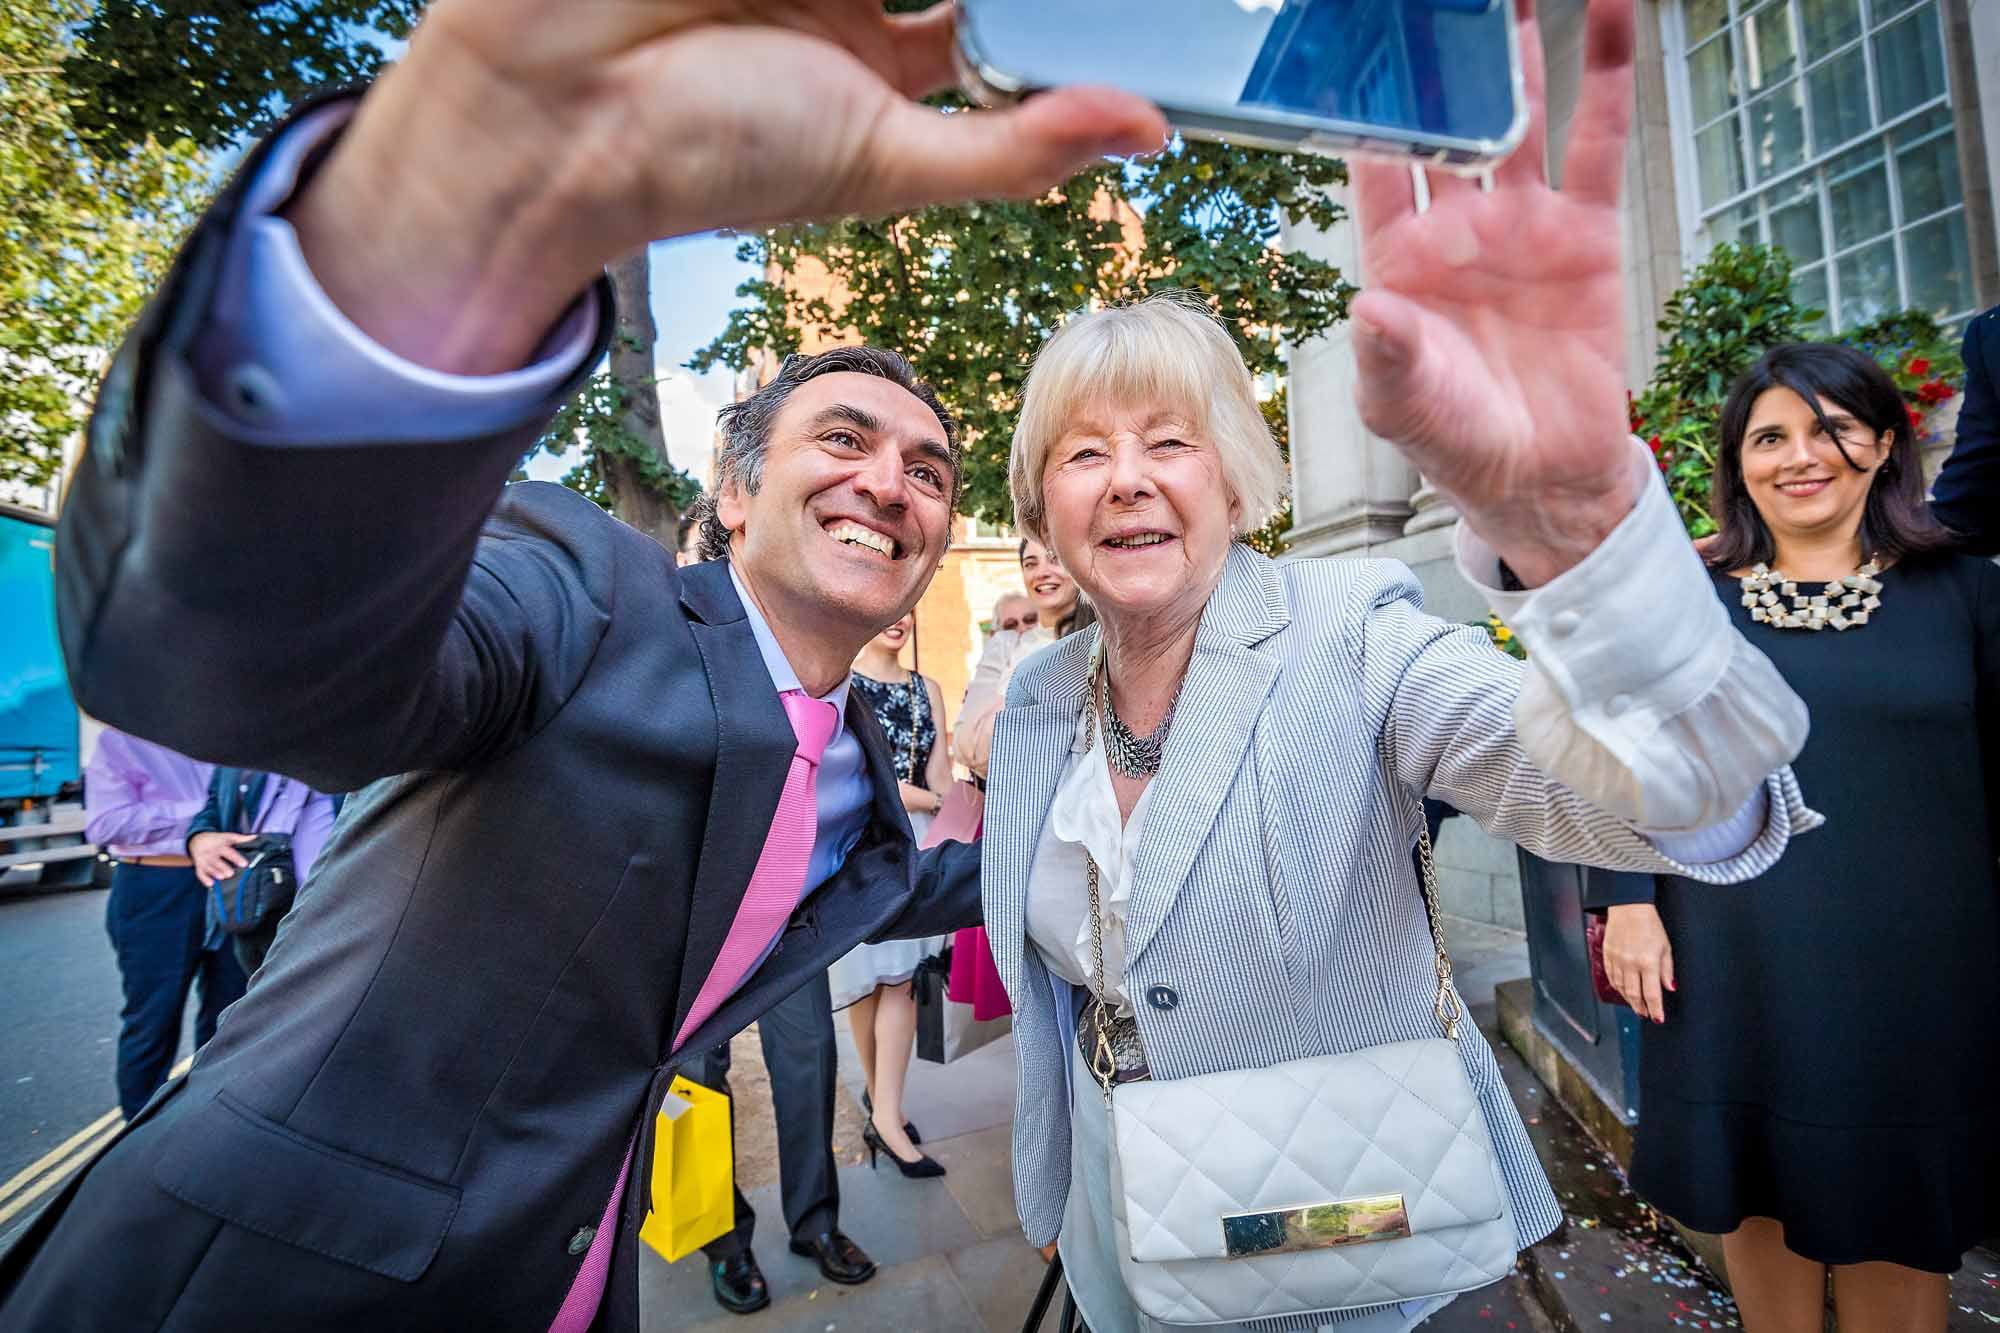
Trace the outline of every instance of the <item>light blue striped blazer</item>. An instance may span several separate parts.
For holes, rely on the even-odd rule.
[[[1419,583],[1396,561],[1321,559],[1278,564],[1238,545],[1204,613],[1142,836],[1126,925],[1127,982],[1155,1077],[1179,1078],[1436,1035],[1434,960],[1411,856],[1425,791],[1438,795],[1494,833],[1549,859],[1736,882],[1769,868],[1805,811],[1788,768],[1768,779],[1770,818],[1763,835],[1735,860],[1696,868],[1674,865],[1626,825],[1530,765],[1517,740],[1511,711],[1524,666],[1492,648],[1483,631],[1423,615]],[[993,732],[982,868],[985,919],[998,969],[1013,1000],[1019,1074],[1012,1157],[1017,1206],[1028,1241],[1044,1245],[1058,1234],[1070,1181],[1067,1052],[1048,971],[1024,937],[1024,914],[1033,854],[1084,705],[1095,627],[1047,647],[1017,670]],[[1523,1248],[1549,1232],[1562,1216],[1485,1040],[1467,1023],[1458,1046],[1493,1133]],[[1150,987],[1171,987],[1179,1002],[1165,1012],[1143,1000]]]

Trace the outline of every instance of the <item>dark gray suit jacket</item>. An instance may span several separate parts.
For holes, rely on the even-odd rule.
[[[282,772],[354,797],[265,966],[185,1079],[168,1087],[0,1264],[0,1328],[38,1329],[545,1329],[562,1301],[634,1133],[647,1128],[676,1061],[669,1048],[732,923],[777,804],[795,742],[724,564],[677,569],[671,554],[569,491],[541,484],[501,487],[559,400],[490,436],[420,445],[293,447],[235,424],[198,396],[184,351],[200,332],[238,193],[232,188],[193,237],[174,274],[116,359],[57,535],[61,637],[80,704],[105,721],[215,762]],[[863,938],[934,935],[978,920],[978,848],[955,843],[917,853],[881,732],[858,700],[848,708],[876,786],[871,822],[843,868],[800,907],[774,953],[681,1051],[715,1046]],[[600,1327],[636,1328],[634,1230],[647,1198],[634,1176]]]

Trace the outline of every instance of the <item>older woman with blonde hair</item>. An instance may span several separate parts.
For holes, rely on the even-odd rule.
[[[1077,315],[1039,351],[1012,441],[1011,482],[1018,527],[1054,552],[1100,618],[1020,665],[993,730],[983,872],[986,924],[1014,1009],[1019,1078],[1013,1159],[1017,1206],[1030,1243],[1060,1250],[1071,1290],[1093,1333],[1174,1326],[1407,1330],[1460,1292],[1497,1280],[1561,1218],[1487,1044],[1461,1017],[1429,887],[1421,801],[1432,794],[1537,855],[1723,883],[1754,876],[1816,820],[1785,767],[1806,736],[1805,710],[1764,658],[1730,626],[1644,448],[1626,434],[1617,198],[1630,96],[1631,5],[1601,0],[1590,7],[1586,66],[1561,194],[1542,175],[1540,43],[1523,5],[1532,128],[1489,189],[1441,178],[1420,212],[1407,167],[1355,166],[1368,290],[1353,304],[1363,420],[1409,455],[1460,509],[1459,565],[1532,649],[1526,665],[1493,650],[1482,632],[1426,616],[1410,572],[1388,560],[1268,560],[1237,540],[1278,509],[1287,477],[1230,334],[1198,301],[1166,295]],[[1500,591],[1503,560],[1528,591]]]

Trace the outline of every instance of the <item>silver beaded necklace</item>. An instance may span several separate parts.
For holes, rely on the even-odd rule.
[[[1149,734],[1142,736],[1132,731],[1117,715],[1108,684],[1108,670],[1100,647],[1093,672],[1094,693],[1103,724],[1101,728],[1107,762],[1114,771],[1127,778],[1149,778],[1157,774],[1161,766],[1164,748],[1173,720],[1179,697],[1179,688],[1158,725]]]

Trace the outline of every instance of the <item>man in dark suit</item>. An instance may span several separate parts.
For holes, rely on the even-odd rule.
[[[1932,509],[1937,518],[1962,537],[1962,549],[1980,555],[2000,555],[2000,386],[1993,377],[2000,372],[2000,306],[1974,317],[1967,325],[1962,344],[1966,377],[1953,451],[1934,482]]]
[[[167,1086],[0,1263],[0,1328],[15,1329],[633,1329],[653,1113],[678,1063],[725,1040],[861,939],[941,934],[977,919],[977,848],[915,850],[880,731],[843,689],[858,648],[917,601],[945,548],[958,478],[951,418],[897,357],[851,350],[800,361],[728,415],[717,487],[731,558],[678,570],[672,554],[560,487],[501,485],[613,334],[606,263],[655,237],[807,214],[877,214],[968,194],[1038,193],[1097,155],[1156,145],[1164,125],[1145,103],[1110,93],[1056,93],[1004,113],[940,116],[909,99],[951,81],[951,12],[894,20],[872,5],[575,5],[565,0],[437,0],[403,62],[363,98],[310,107],[255,150],[203,223],[108,372],[58,537],[61,627],[74,690],[92,714],[222,763],[281,772],[355,796],[259,979],[185,1078]]]

